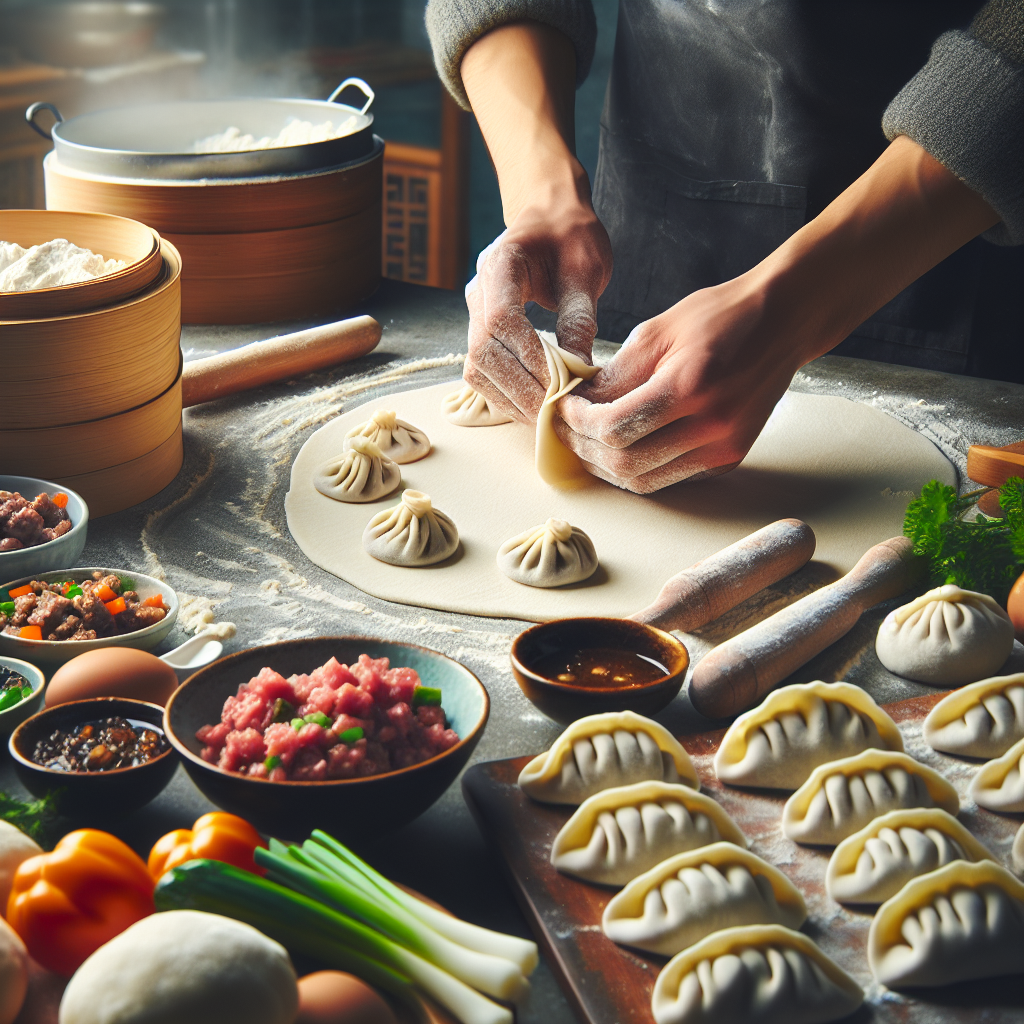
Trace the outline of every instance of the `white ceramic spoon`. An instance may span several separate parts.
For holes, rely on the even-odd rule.
[[[223,650],[223,645],[211,631],[205,631],[192,637],[176,648],[160,656],[160,659],[178,671],[196,670],[219,658]]]

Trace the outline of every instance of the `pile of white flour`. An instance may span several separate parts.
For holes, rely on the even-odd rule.
[[[196,141],[193,148],[195,153],[224,153],[279,148],[316,143],[343,136],[349,133],[356,124],[356,117],[350,117],[335,127],[331,120],[318,124],[301,120],[292,120],[274,137],[265,136],[259,139],[250,134],[243,134],[239,127],[232,126],[221,132]]]
[[[114,259],[105,260],[102,256],[74,244],[62,237],[26,249],[16,243],[0,241],[0,292],[17,292],[56,287],[83,282],[113,273],[124,268],[126,262]]]

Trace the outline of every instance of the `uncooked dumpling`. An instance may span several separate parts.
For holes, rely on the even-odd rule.
[[[875,979],[892,988],[945,985],[967,980],[1024,973],[1024,885],[1002,867],[988,860],[975,863],[957,861],[913,880],[880,907],[872,921],[868,936],[868,960]]]
[[[940,808],[895,810],[877,818],[860,831],[842,841],[833,852],[826,873],[826,890],[832,899],[842,903],[879,904],[893,896],[912,879],[958,860],[974,862],[994,859],[987,849],[955,818]]]
[[[523,768],[518,780],[520,787],[531,797],[541,802],[563,804],[578,804],[602,790],[645,781],[679,783],[700,789],[698,777],[686,751],[663,725],[629,711],[593,715],[577,720],[562,733],[548,751],[535,757]]]
[[[538,416],[536,431],[535,464],[541,479],[554,487],[568,489],[580,486],[591,479],[578,456],[565,446],[558,437],[553,426],[556,403],[584,380],[591,380],[599,371],[599,367],[588,364],[578,356],[558,347],[555,337],[548,332],[537,332],[545,353],[550,379],[544,400]]]
[[[746,846],[746,839],[736,824],[716,802],[688,787],[676,784],[649,781],[604,790],[585,800],[558,833],[552,845],[550,861],[557,870],[601,884],[623,885],[673,855],[720,841]]]
[[[398,566],[425,566],[440,562],[454,553],[459,545],[459,535],[455,523],[442,512],[433,508],[430,496],[418,491],[408,489],[403,492],[401,504],[377,513],[369,522],[363,533],[363,547],[369,554],[381,561]]]
[[[903,751],[902,737],[894,722],[863,689],[844,682],[831,683],[819,682],[786,686],[774,691],[757,707],[739,716],[728,729],[714,758],[715,771],[721,781],[734,785],[765,788],[795,789],[804,783],[814,768],[821,764],[856,754],[870,748]]]
[[[880,627],[876,639],[876,653],[882,664],[893,673],[916,681],[939,686],[959,686],[995,675],[1010,655],[1014,641],[1014,628],[1008,615],[997,602],[987,595],[964,590],[954,585],[944,585],[887,614]]]
[[[431,449],[431,444],[425,433],[418,428],[398,418],[394,411],[379,410],[367,421],[355,427],[346,434],[346,446],[350,446],[352,439],[361,436],[374,441],[384,454],[394,462],[400,464],[407,464],[418,460],[428,455]]]
[[[1015,836],[1012,846],[1012,861],[1014,866],[1014,870],[1020,874],[1024,874],[1024,824],[1022,824]]]
[[[360,436],[351,439],[349,448],[339,456],[321,466],[313,480],[315,488],[326,496],[339,501],[351,503],[363,503],[375,501],[389,494],[401,485],[402,480],[400,467],[384,455],[373,441]]]
[[[503,543],[497,554],[497,566],[508,577],[520,583],[541,588],[550,588],[587,579],[596,571],[599,563],[593,543],[585,532],[562,519],[549,518],[544,525],[533,528]]]
[[[784,805],[782,820],[784,835],[798,843],[836,845],[882,814],[897,809],[938,806],[955,816],[959,809],[959,798],[953,786],[936,772],[904,753],[892,751],[869,750],[855,756],[820,765]]]
[[[496,411],[485,396],[481,394],[469,385],[463,387],[445,396],[442,400],[442,411],[448,421],[460,426],[477,427],[497,425],[512,422],[512,418]]]
[[[652,996],[652,1012],[656,1024],[824,1024],[848,1016],[863,1003],[863,993],[858,984],[805,935],[777,924],[735,927],[717,931],[674,957],[659,973]]]
[[[970,785],[970,795],[980,807],[1003,813],[1024,813],[1024,740],[1020,740],[1003,755],[981,766]]]
[[[963,687],[943,698],[927,715],[923,728],[924,739],[935,750],[962,756],[992,758],[1000,757],[1015,743],[1024,738],[1024,672],[982,680]]]
[[[602,929],[613,941],[670,957],[722,928],[759,924],[778,924],[798,930],[808,916],[803,898],[791,881],[775,867],[732,842],[719,842],[673,856],[631,881],[608,903],[602,917]]]

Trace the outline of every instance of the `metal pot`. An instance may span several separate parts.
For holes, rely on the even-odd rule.
[[[84,114],[64,121],[56,107],[48,103],[33,103],[26,112],[26,120],[40,134],[53,140],[57,160],[66,169],[102,176],[137,179],[190,180],[209,178],[244,178],[322,170],[369,156],[374,149],[373,116],[367,112],[374,98],[373,90],[360,78],[348,78],[324,101],[308,99],[247,99],[180,101],[142,105]],[[234,126],[255,137],[276,136],[291,118],[316,123],[342,120],[354,116],[356,126],[344,136],[320,142],[279,148],[222,153],[192,153],[195,142]],[[368,98],[360,110],[334,101],[348,86],[355,86]],[[37,124],[34,118],[43,108],[50,111],[59,122],[48,132]]]

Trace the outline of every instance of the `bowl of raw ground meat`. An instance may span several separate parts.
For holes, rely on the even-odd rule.
[[[57,483],[29,477],[0,475],[0,581],[75,565],[86,545],[89,514],[87,505],[80,495]]]
[[[180,605],[175,591],[162,581],[130,570],[99,567],[78,567],[31,575],[0,585],[0,655],[18,658],[51,670],[83,653],[100,647],[125,646],[148,650],[159,644],[174,627]]]
[[[165,706],[164,731],[181,756],[184,767],[203,794],[215,804],[252,822],[259,830],[280,838],[304,839],[317,827],[355,845],[400,828],[431,806],[456,779],[482,735],[489,713],[489,698],[480,680],[464,666],[440,653],[419,646],[364,637],[323,637],[282,642],[235,653],[197,671],[178,688]]]

